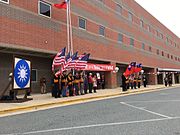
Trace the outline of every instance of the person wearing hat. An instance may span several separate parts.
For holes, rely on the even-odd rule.
[[[89,93],[92,93],[93,84],[93,80],[92,73],[89,73],[88,81],[89,87]]]

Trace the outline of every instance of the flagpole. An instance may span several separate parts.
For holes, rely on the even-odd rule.
[[[71,45],[70,43],[71,47],[70,45],[71,52],[73,55],[73,42],[72,33],[72,29],[71,16],[71,7],[70,9],[71,5],[70,7],[71,3],[71,0],[69,0],[68,4],[68,8],[69,12],[67,13],[69,13],[69,17],[70,29],[70,39]]]
[[[69,7],[67,6],[66,12],[67,26],[67,50],[69,53],[70,49],[70,32],[69,29],[70,31],[69,27],[70,29],[69,24],[69,12],[68,14],[69,10]]]

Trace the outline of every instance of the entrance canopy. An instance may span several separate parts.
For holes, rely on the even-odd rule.
[[[87,65],[84,70],[89,71],[113,71],[114,70],[114,66],[109,64],[99,64],[87,63]]]
[[[166,72],[180,72],[180,69],[176,69],[166,68],[158,68],[158,71],[163,72],[163,71]]]

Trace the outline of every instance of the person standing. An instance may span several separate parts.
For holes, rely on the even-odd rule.
[[[84,74],[84,94],[87,94],[88,84],[88,79],[86,74]]]
[[[67,77],[66,72],[63,72],[62,76],[61,74],[61,85],[62,95],[63,97],[67,97],[66,93],[67,85]]]
[[[53,84],[54,82],[53,89],[53,95],[56,99],[58,97],[59,85],[59,76],[54,75]]]
[[[71,72],[70,72],[67,78],[68,87],[69,91],[69,96],[73,96],[74,92],[73,87],[73,81],[74,79]]]
[[[94,93],[96,93],[97,87],[97,78],[95,74],[92,79],[93,79],[93,87]]]
[[[79,85],[80,77],[77,71],[74,78],[74,81],[75,93],[76,96],[79,95],[79,91],[80,87],[80,85],[79,87],[80,83]]]
[[[40,80],[41,93],[41,94],[45,94],[46,92],[46,81],[45,77],[42,77]]]
[[[173,76],[169,75],[168,80],[169,86],[172,86],[172,77]]]
[[[88,81],[89,87],[89,93],[92,93],[93,83],[92,73],[89,73]]]
[[[140,74],[137,79],[138,83],[138,88],[140,88],[141,84],[141,79]]]
[[[80,91],[81,95],[84,95],[84,83],[83,72],[81,72],[80,75],[79,86],[80,84]]]
[[[167,75],[164,79],[165,86],[167,87],[168,83],[168,80]]]
[[[135,76],[133,82],[134,89],[136,89],[137,83],[137,78]]]
[[[125,78],[124,74],[122,74],[122,91],[126,91],[127,90],[126,85],[126,76]]]
[[[147,84],[147,80],[145,74],[143,77],[143,84],[145,88]]]
[[[101,81],[102,89],[105,89],[105,78],[104,74],[102,74]]]

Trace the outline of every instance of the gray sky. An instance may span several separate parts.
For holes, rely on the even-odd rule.
[[[134,0],[138,3],[151,14],[163,24],[174,33],[179,37],[180,37],[180,0]]]

